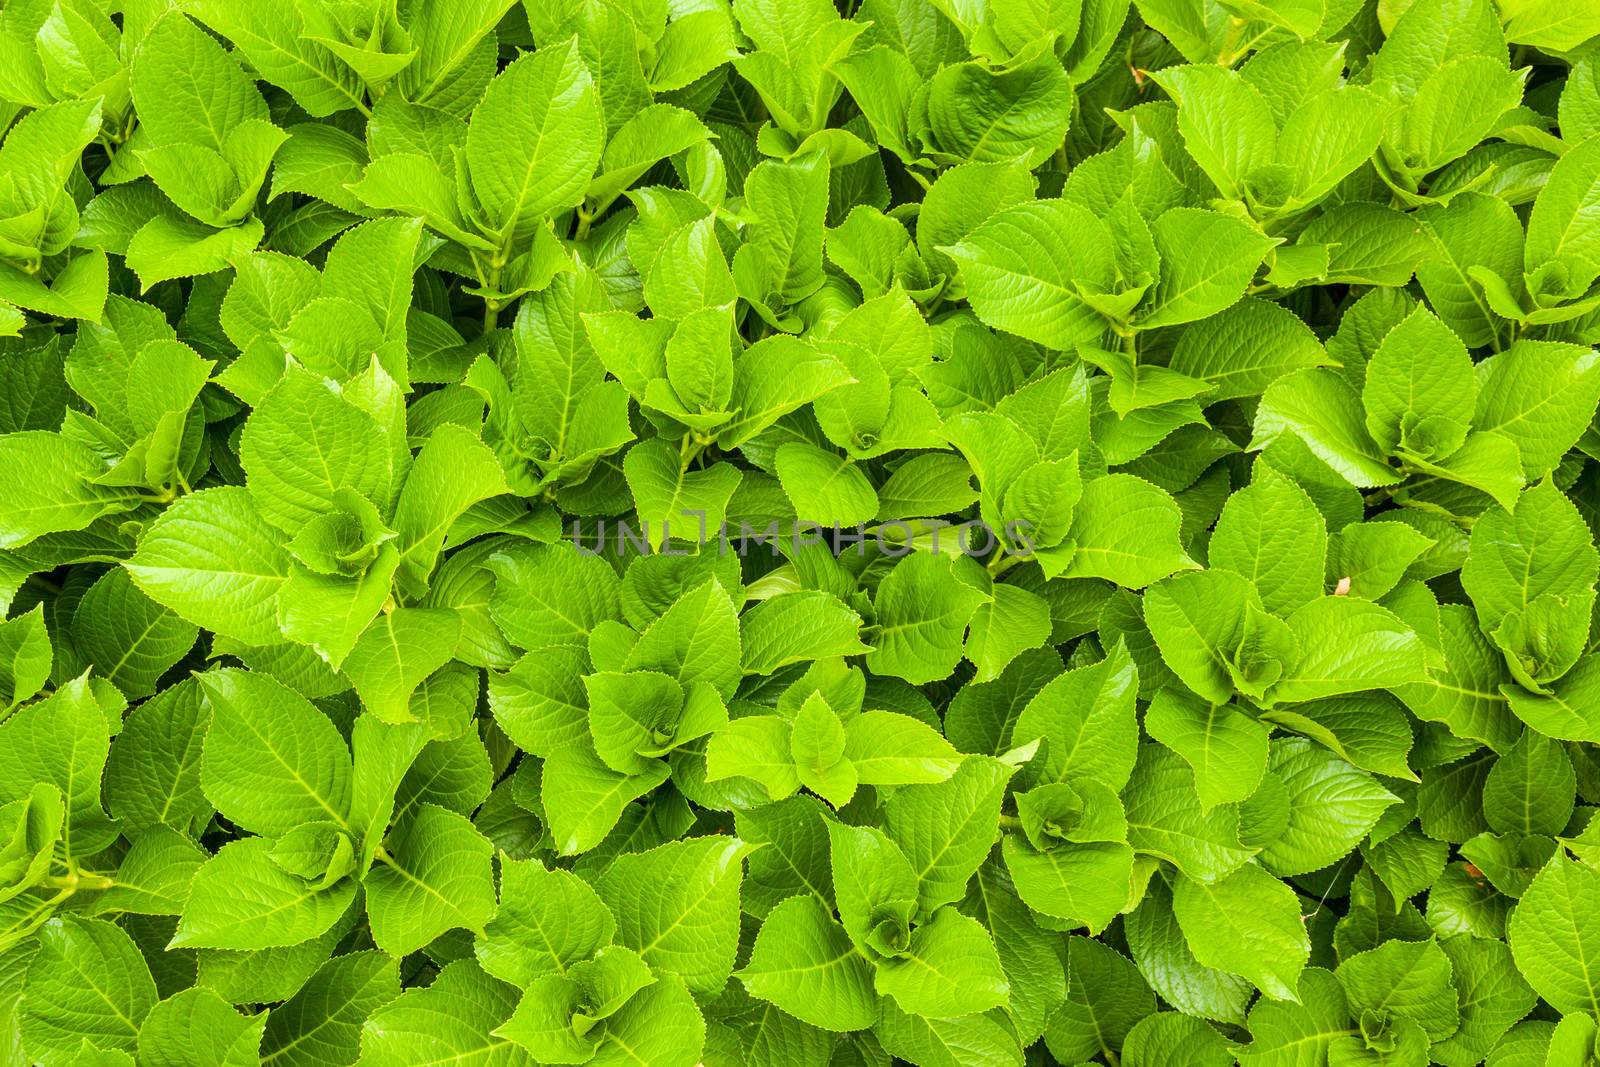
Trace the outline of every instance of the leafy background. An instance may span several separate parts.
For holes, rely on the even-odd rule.
[[[1141,0],[692,0],[6,0],[0,28],[0,710],[0,1062],[57,1065],[417,1064],[878,1065],[1576,1065],[1595,1062],[1600,980],[1600,656],[1595,656],[1600,360],[1600,6],[1581,0]],[[566,531],[624,519],[673,553],[577,552]],[[742,556],[683,540],[695,515],[784,535]],[[967,519],[1028,534],[969,555],[946,527]],[[804,522],[869,526],[861,546],[790,537]]]

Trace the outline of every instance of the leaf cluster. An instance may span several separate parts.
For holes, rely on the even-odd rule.
[[[0,1065],[857,1067],[1580,1065],[1600,1058],[1600,432],[1600,6],[1575,0],[7,0],[0,27]]]

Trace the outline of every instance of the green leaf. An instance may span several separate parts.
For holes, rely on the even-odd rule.
[[[1556,835],[1564,829],[1572,811],[1576,782],[1570,759],[1560,744],[1532,730],[1528,730],[1496,763],[1489,773],[1484,790],[1484,815],[1496,832]]]
[[[957,564],[945,556],[915,552],[900,560],[878,586],[874,601],[876,629],[869,636],[874,649],[865,656],[866,667],[875,674],[902,678],[915,684],[945,677],[960,659],[966,629],[985,594],[957,579]]]
[[[1144,726],[1150,736],[1184,757],[1194,771],[1196,787],[1205,811],[1221,804],[1241,802],[1250,796],[1261,782],[1267,763],[1269,729],[1230,704],[1213,705],[1201,699],[1168,687],[1155,695],[1145,715]]]
[[[157,988],[147,964],[130,936],[110,922],[66,916],[49,919],[39,930],[37,948],[19,985],[23,1000],[19,1037],[40,1054],[65,1062],[86,1038],[108,1049],[133,1050],[139,1029],[157,1002]]]
[[[484,565],[496,578],[488,606],[493,619],[511,642],[536,653],[558,646],[587,644],[588,637],[600,622],[620,617],[619,584],[615,571],[598,557],[565,550],[562,546],[517,544],[491,556]]]
[[[465,162],[486,232],[503,248],[527,239],[539,221],[579,203],[602,153],[604,130],[594,83],[582,60],[576,41],[569,41],[528,54],[499,72],[472,113],[465,146]]]
[[[1403,523],[1367,522],[1348,525],[1336,535],[1331,544],[1327,569],[1336,591],[1345,579],[1350,580],[1346,594],[1368,599],[1378,599],[1392,591],[1403,579],[1409,568],[1435,543],[1414,528]]]
[[[1548,480],[1523,492],[1512,511],[1491,510],[1474,526],[1471,550],[1461,572],[1462,584],[1471,597],[1480,624],[1502,650],[1512,671],[1536,689],[1564,674],[1581,652],[1600,562],[1588,530],[1568,498]]]
[[[1173,910],[1191,948],[1200,964],[1244,976],[1260,988],[1266,995],[1281,1000],[1297,1000],[1297,984],[1310,952],[1310,942],[1302,921],[1299,900],[1294,891],[1254,863],[1248,863],[1213,885],[1181,877],[1174,883]]]
[[[1235,806],[1223,806],[1202,814],[1192,772],[1182,759],[1159,745],[1144,745],[1124,795],[1129,843],[1136,851],[1169,861],[1190,878],[1211,884],[1233,872],[1249,860],[1253,852],[1240,841],[1240,812]]]
[[[187,680],[141,703],[124,721],[106,766],[105,792],[111,813],[126,826],[138,830],[163,824],[184,830],[209,818],[212,808],[201,787],[203,748],[212,711],[197,681]]]
[[[952,775],[961,761],[961,755],[935,730],[914,718],[893,712],[865,711],[850,719],[844,731],[844,756],[854,768],[862,783],[872,785],[905,785],[943,781]]]
[[[1592,418],[1595,404],[1600,402],[1600,363],[1588,348],[1551,342],[1521,341],[1478,365],[1479,393],[1473,424],[1480,430],[1498,432],[1510,438],[1518,447],[1525,477],[1531,482],[1548,474],[1575,443]]]
[[[126,258],[130,269],[137,274],[143,291],[168,280],[213,274],[227,268],[233,260],[250,253],[259,246],[264,235],[264,226],[259,219],[248,220],[238,225],[217,229],[172,213],[157,215],[139,228],[128,242]],[[58,278],[56,288],[62,288],[62,280]]]
[[[664,544],[671,538],[687,541],[700,541],[713,536],[725,520],[729,500],[741,482],[742,474],[730,464],[717,464],[705,470],[690,471],[685,468],[677,451],[660,438],[634,445],[625,457],[623,467],[641,525],[641,532],[654,544]]]
[[[875,985],[879,993],[893,998],[902,1011],[935,1019],[974,1014],[1005,1004],[1010,989],[990,936],[977,921],[946,906],[913,930],[904,953],[876,964]]]
[[[853,762],[844,757],[847,736],[839,717],[819,692],[807,698],[795,715],[788,739],[796,780],[837,809],[848,803],[861,780]]]
[[[1276,154],[1276,129],[1267,102],[1248,81],[1234,72],[1217,66],[1178,66],[1158,72],[1155,81],[1178,102],[1178,126],[1186,149],[1225,197],[1240,197],[1246,177],[1274,161]]]
[[[1521,270],[1521,222],[1502,199],[1476,193],[1463,193],[1444,205],[1428,209],[1422,215],[1438,254],[1436,260],[1418,265],[1417,275],[1436,312],[1468,346],[1486,345],[1497,338],[1501,328],[1499,318],[1489,306],[1482,284],[1472,277],[1474,270],[1486,270],[1499,277],[1516,278]]]
[[[380,862],[368,875],[365,886],[373,939],[380,949],[396,957],[407,956],[451,929],[481,930],[496,910],[490,863],[493,847],[463,816],[433,804],[419,804],[390,834],[378,856]]]
[[[419,684],[448,662],[461,632],[460,619],[454,612],[435,608],[403,608],[381,614],[362,634],[343,663],[345,674],[351,680],[368,710],[385,722],[397,723],[415,720],[409,704]]]
[[[829,162],[822,153],[809,153],[789,162],[766,161],[753,168],[746,180],[746,206],[751,215],[747,240],[733,257],[733,272],[741,297],[774,310],[798,303],[822,285],[823,224],[828,203]]]
[[[1460,1026],[1458,996],[1449,959],[1435,940],[1420,941],[1391,940],[1374,949],[1346,958],[1335,971],[1353,1013],[1359,1020],[1366,1011],[1419,1025],[1431,1041],[1450,1037]]]
[[[4,519],[0,519],[0,548],[19,548],[47,534],[83,529],[102,516],[131,508],[137,501],[128,490],[98,485],[93,480],[106,471],[103,463],[89,448],[62,435],[44,431],[26,431],[0,436],[0,487],[9,502]]]
[[[0,691],[8,694],[7,709],[35,695],[49,679],[53,655],[50,637],[44,621],[42,606],[35,606],[31,611],[0,623],[0,679]]]
[[[197,871],[170,947],[254,950],[297,945],[326,933],[345,913],[355,896],[356,886],[349,878],[325,891],[286,871],[271,859],[272,844],[261,838],[243,838],[225,845]]]
[[[287,578],[288,558],[281,545],[281,535],[262,519],[246,488],[229,486],[200,491],[175,502],[142,532],[137,552],[124,565],[138,586],[151,599],[198,626],[230,636],[246,644],[271,645],[281,641],[274,601]]]
[[[1251,484],[1228,497],[1210,541],[1210,566],[1240,574],[1252,582],[1266,610],[1284,615],[1324,594],[1323,560],[1327,550],[1327,534],[1323,517],[1312,500],[1293,479],[1263,464],[1257,466]]]
[[[1273,701],[1286,702],[1315,699],[1358,690],[1396,686],[1421,680],[1425,675],[1425,652],[1421,638],[1403,620],[1379,605],[1348,597],[1328,596],[1309,602],[1288,618],[1288,627],[1298,651],[1271,692]]]
[[[0,784],[0,803],[8,803],[30,795],[39,783],[55,786],[66,804],[59,851],[63,857],[89,856],[109,846],[116,832],[102,808],[100,782],[108,750],[108,720],[84,675],[61,685],[47,698],[24,707],[0,724],[0,755],[15,772]]]
[[[1525,890],[1508,924],[1508,939],[1518,970],[1539,995],[1560,1011],[1594,1010],[1600,991],[1600,981],[1587,961],[1600,929],[1595,928],[1593,903],[1600,890],[1600,875],[1588,866],[1570,860],[1558,849]]]
[[[362,1026],[369,1016],[401,995],[398,962],[377,951],[357,951],[336,956],[324,963],[297,993],[268,1016],[260,1053],[265,1061],[295,1062],[315,1059],[322,1062],[349,1062],[360,1055]]]
[[[268,118],[268,108],[260,93],[221,44],[177,12],[157,20],[144,36],[133,58],[130,85],[134,103],[149,139],[156,144],[191,144],[222,152],[226,135],[242,121]]]
[[[1040,201],[1001,210],[956,244],[942,249],[959,265],[975,312],[985,323],[1048,346],[1063,349],[1096,340],[1105,325],[1085,299],[1083,287],[1110,287],[1115,277],[1114,245],[1104,224],[1081,205],[1066,201]]]
[[[1600,22],[1592,12],[1566,9],[1547,0],[1511,0],[1502,7],[1507,39],[1512,42],[1560,51],[1570,51],[1600,32]]]
[[[197,634],[197,628],[143,595],[133,583],[127,571],[120,569],[108,572],[85,593],[73,615],[72,630],[78,654],[93,666],[96,673],[112,682],[128,696],[135,698],[151,695],[161,677],[192,648]],[[48,661],[48,643],[44,657]]]
[[[653,670],[667,674],[687,686],[700,682],[715,689],[726,698],[731,697],[741,677],[741,649],[734,601],[714,576],[679,596],[661,616],[647,626],[629,651],[622,665],[624,670]]]
[[[383,508],[391,500],[392,460],[389,451],[372,446],[383,438],[383,429],[374,417],[344,397],[336,384],[292,366],[255,408],[242,433],[240,451],[257,514],[292,535],[331,507],[338,489],[353,490]]]
[[[1329,359],[1313,333],[1298,317],[1280,306],[1252,297],[1247,297],[1217,315],[1197,321],[1181,334],[1170,365],[1172,370],[1216,383],[1217,390],[1209,397],[1212,401],[1257,394],[1278,378],[1294,370],[1324,365]]]
[[[1507,70],[1498,57],[1468,56],[1450,60],[1430,75],[1417,90],[1402,120],[1398,139],[1399,165],[1407,172],[1426,173],[1460,156],[1492,129],[1501,116],[1520,102],[1526,74]]]
[[[1600,195],[1600,183],[1595,182],[1592,161],[1600,156],[1600,140],[1590,137],[1557,161],[1528,218],[1527,239],[1524,252],[1526,269],[1533,270],[1547,263],[1558,263],[1567,270],[1569,287],[1580,290],[1588,287],[1600,273],[1600,238],[1585,220],[1592,205]]]
[[[1511,953],[1504,942],[1469,936],[1444,938],[1439,943],[1451,963],[1453,981],[1457,987],[1462,1018],[1462,1028],[1437,1046],[1439,1058],[1468,1058],[1478,1056],[1481,1049],[1491,1046],[1522,1017],[1518,1013],[1525,1005],[1530,1011],[1537,997],[1516,970]]]
[[[1254,995],[1252,984],[1241,978],[1199,964],[1172,912],[1172,892],[1163,879],[1153,879],[1140,906],[1124,920],[1131,954],[1145,980],[1163,999],[1185,1014],[1227,1022],[1243,1023],[1245,1005]],[[1257,1007],[1267,1007],[1289,1003],[1262,998]],[[1302,971],[1301,990],[1307,983]]]
[[[1248,1026],[1252,1040],[1249,1045],[1235,1050],[1240,1062],[1253,1067],[1297,1062],[1303,1054],[1318,1058],[1324,1055],[1332,1042],[1357,1032],[1351,1023],[1344,990],[1331,972],[1311,966],[1302,973],[1297,990],[1297,1003],[1260,999],[1250,1011]]]
[[[992,587],[993,599],[987,604],[981,605],[970,626],[965,656],[977,667],[976,683],[994,680],[1019,654],[1047,643],[1051,630],[1049,604],[1041,597],[1016,585],[998,584]]]
[[[565,856],[587,851],[599,843],[617,824],[627,806],[665,781],[671,772],[665,762],[656,761],[649,771],[637,776],[614,771],[600,760],[589,745],[573,744],[547,758],[542,777],[541,796],[559,852]]]
[[[493,1033],[511,1015],[518,1001],[518,989],[485,975],[472,961],[457,961],[445,966],[431,985],[411,988],[373,1013],[362,1026],[361,1049],[363,1059],[384,1067],[400,1067],[422,1058],[444,1063],[496,1057],[512,1065],[530,1062],[527,1057],[514,1049],[508,1040]]]
[[[1067,942],[1068,1000],[1050,1021],[1043,1037],[1051,1054],[1060,1062],[1076,1062],[1119,1048],[1136,1023],[1155,1011],[1154,998],[1130,960],[1113,948],[1087,937],[1073,936]]]
[[[503,471],[490,450],[468,431],[455,424],[445,424],[436,429],[418,454],[396,502],[392,526],[399,536],[395,542],[401,555],[397,580],[402,587],[415,590],[425,588],[449,529],[456,519],[474,504],[507,491]]]
[[[807,444],[791,442],[779,447],[775,459],[778,476],[800,519],[830,526],[850,526],[864,523],[878,513],[878,498],[866,476],[850,459]]]
[[[1013,768],[997,760],[969,756],[942,782],[909,785],[894,792],[883,808],[889,833],[903,853],[917,880],[917,898],[922,908],[930,913],[944,904],[958,902],[993,843],[994,834],[990,828],[998,822],[1000,807]]]
[[[877,1018],[877,999],[872,986],[872,970],[867,960],[858,953],[843,929],[815,896],[796,896],[785,901],[766,915],[746,966],[736,975],[751,995],[767,1000],[809,1024],[833,1031],[861,1030],[873,1025]]]
[[[1398,799],[1367,772],[1361,771],[1308,740],[1296,738],[1274,741],[1268,769],[1290,798],[1286,828],[1261,853],[1262,864],[1280,876],[1307,873],[1329,865],[1356,845]]]
[[[1162,215],[1151,224],[1151,233],[1163,264],[1160,282],[1151,293],[1149,310],[1139,319],[1139,328],[1148,329],[1198,320],[1222,311],[1241,300],[1263,257],[1276,242],[1248,223],[1231,215],[1177,206]]]
[[[1363,397],[1368,432],[1385,452],[1393,455],[1397,450],[1427,458],[1449,456],[1464,443],[1476,394],[1472,362],[1462,342],[1437,318],[1421,306],[1388,333],[1368,361]]]
[[[306,699],[264,674],[226,667],[198,676],[211,716],[206,738],[202,778],[207,799],[233,822],[270,837],[285,833],[304,823],[329,821],[347,826],[351,792],[350,752],[330,720]]]
[[[267,1018],[262,1015],[247,1018],[216,993],[201,987],[180,991],[157,1004],[144,1019],[139,1036],[140,1058],[153,1064],[171,1065],[188,1064],[222,1067],[258,1061]]]
[[[1020,712],[1012,731],[1013,741],[1044,740],[1043,771],[1053,780],[1066,781],[1085,776],[1094,778],[1119,791],[1126,784],[1135,764],[1139,738],[1135,709],[1139,674],[1125,646],[1118,645],[1101,661],[1063,673],[1044,685]]]
[[[1143,620],[1168,669],[1190,689],[1212,704],[1227,704],[1237,689],[1257,698],[1282,676],[1284,666],[1294,656],[1293,638],[1285,624],[1265,612],[1254,587],[1246,579],[1228,570],[1206,570],[1178,576],[1154,585],[1146,595],[1143,605]]]
[[[1076,547],[1062,576],[1070,578],[1101,578],[1129,588],[1139,588],[1195,564],[1183,550],[1179,537],[1181,513],[1167,492],[1130,474],[1111,474],[1087,483],[1074,513],[1068,538]]]
[[[940,72],[929,84],[927,105],[929,129],[940,152],[960,161],[987,162],[1022,160],[1031,168],[1041,164],[1063,140],[1071,114],[1071,87],[1065,73],[1051,56],[1040,54],[1009,69],[995,70],[978,63],[956,64]]]
[[[839,599],[825,592],[801,590],[762,602],[745,613],[740,620],[741,643],[744,657],[743,670],[748,674],[768,674],[781,667],[794,663],[860,654],[871,650],[859,640],[860,617]]]
[[[1102,931],[1127,905],[1133,878],[1134,851],[1126,844],[1115,842],[1064,843],[1039,852],[1014,835],[1007,835],[1001,844],[1005,862],[1021,899],[1035,912],[1075,925],[1084,925],[1094,932]]]
[[[1252,448],[1265,448],[1283,437],[1295,437],[1316,457],[1351,484],[1362,488],[1394,484],[1400,477],[1385,463],[1383,452],[1367,430],[1358,396],[1331,370],[1309,369],[1292,372],[1274,381],[1263,395],[1255,418]]]
[[[501,861],[500,906],[473,946],[480,965],[491,974],[525,989],[538,975],[562,973],[613,941],[617,924],[605,905],[589,885],[568,870],[549,870],[536,860]]]
[[[610,137],[600,159],[600,173],[588,184],[587,199],[603,206],[645,174],[656,162],[689,149],[709,136],[709,131],[691,112],[666,104],[654,104],[629,117]]]
[[[739,892],[743,858],[750,846],[725,836],[693,839],[617,858],[597,881],[595,888],[616,918],[618,942],[636,949],[657,970],[682,977],[692,991],[712,992],[722,988],[732,970],[738,938]]]

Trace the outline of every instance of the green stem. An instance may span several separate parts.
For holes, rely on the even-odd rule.
[[[48,887],[64,891],[68,896],[79,890],[105,890],[113,887],[116,881],[110,876],[80,871],[73,867],[64,875],[56,875],[45,878],[42,884]]]
[[[1228,32],[1217,60],[1218,65],[1230,68],[1241,59],[1247,56],[1264,40],[1275,32],[1275,27],[1270,27],[1242,44],[1238,42],[1247,20],[1232,18],[1230,22]]]
[[[1229,20],[1227,32],[1220,48],[1217,63],[1225,67],[1231,67],[1234,60],[1233,51],[1237,45],[1246,22],[1243,18],[1234,17]]]
[[[1257,35],[1241,47],[1232,62],[1236,62],[1241,59],[1249,55],[1261,42],[1269,37],[1275,31],[1270,28]]]
[[[509,253],[498,248],[489,258],[486,273],[475,254],[472,258],[479,277],[480,287],[490,292],[498,292],[503,268],[509,258]],[[492,297],[485,297],[485,308],[483,320],[483,330],[486,335],[496,328],[500,304]]]
[[[701,453],[705,446],[695,441],[693,431],[685,434],[680,444],[680,467],[679,474],[680,478],[686,473],[693,462]]]
[[[991,579],[997,579],[1013,567],[1025,561],[1025,557],[1002,552],[990,558],[986,568]]]

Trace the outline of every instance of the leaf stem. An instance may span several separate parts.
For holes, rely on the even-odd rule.
[[[70,872],[65,875],[49,876],[41,883],[51,888],[66,890],[69,894],[78,890],[104,890],[112,888],[116,883],[111,876],[82,872]]]
[[[991,579],[997,579],[1013,567],[1024,561],[1025,557],[1004,552],[1000,552],[991,558],[985,567]]]
[[[704,445],[695,440],[694,432],[690,431],[685,434],[680,444],[680,465],[679,474],[680,478],[686,473],[693,462],[704,450]]]
[[[1238,17],[1231,17],[1229,21],[1228,28],[1220,48],[1217,60],[1218,64],[1225,67],[1231,67],[1234,61],[1233,51],[1237,46],[1244,27],[1247,21]]]

